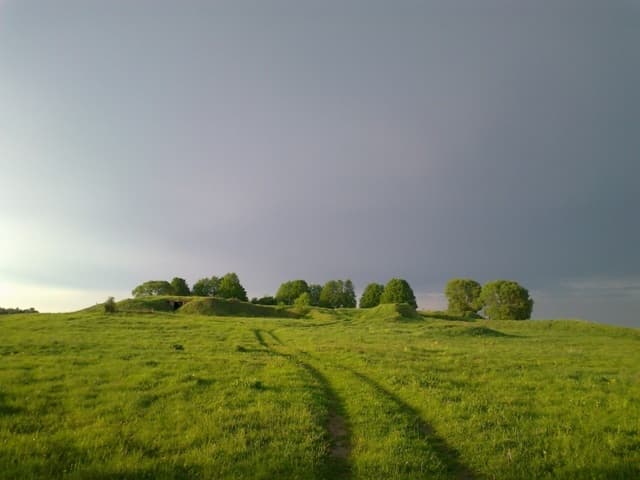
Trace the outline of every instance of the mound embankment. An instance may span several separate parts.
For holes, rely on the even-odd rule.
[[[176,311],[184,305],[192,301],[198,297],[180,296],[151,296],[147,297],[140,297],[127,299],[117,302],[116,306],[118,311],[127,312],[154,312],[158,311],[163,312],[169,312]]]
[[[192,300],[182,306],[178,311],[180,313],[201,315],[224,316],[251,317],[284,318],[301,318],[300,314],[286,307],[259,305],[232,299],[224,299],[212,297],[193,297]]]
[[[362,309],[361,318],[366,319],[400,320],[415,320],[420,318],[414,307],[408,304],[382,304],[375,307],[367,309]]]

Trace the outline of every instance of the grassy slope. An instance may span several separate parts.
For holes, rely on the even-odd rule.
[[[96,312],[50,315],[15,315],[0,319],[0,478],[457,478],[634,478],[640,474],[640,339],[639,331],[578,322],[465,322],[403,316],[395,306],[384,306],[373,312],[312,310],[304,319],[221,318],[181,313],[121,313],[109,316]]]

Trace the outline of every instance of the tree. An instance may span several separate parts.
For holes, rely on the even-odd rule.
[[[301,294],[309,292],[309,286],[305,280],[291,280],[293,281],[288,281],[281,284],[275,296],[278,303],[283,303],[287,305],[292,305],[294,302]]]
[[[502,280],[497,280],[489,282],[482,287],[480,297],[484,310],[485,315],[490,319],[500,319],[523,320],[530,319],[533,306],[533,300],[530,296],[528,290],[514,281]]]
[[[475,315],[482,307],[480,300],[480,296],[482,288],[476,280],[457,278],[449,280],[445,288],[445,294],[448,300],[448,312],[455,315],[466,315],[470,314]]]
[[[192,290],[192,295],[197,296],[217,296],[218,288],[220,281],[215,275],[210,278],[203,278],[194,283]]]
[[[350,279],[346,279],[343,285],[342,296],[342,306],[348,308],[355,308],[357,304],[355,292],[353,283]]]
[[[319,301],[320,306],[330,308],[334,308],[339,307],[340,301],[341,286],[339,285],[338,281],[334,280],[330,280],[325,283],[322,289],[320,294]]]
[[[111,297],[108,297],[104,304],[104,312],[107,313],[114,313],[118,310],[117,309],[114,297],[110,296]]]
[[[353,284],[350,280],[343,281],[341,280],[331,280],[326,282],[320,293],[319,300],[319,305],[328,308],[355,307],[356,302]]]
[[[22,309],[17,307],[13,308],[6,308],[0,307],[0,315],[10,314],[31,313],[39,313],[37,310],[32,307],[31,307],[27,309]]]
[[[311,298],[308,292],[304,292],[298,296],[294,301],[294,305],[300,307],[305,307],[310,305]]]
[[[148,296],[169,295],[173,294],[173,290],[172,286],[169,282],[165,281],[148,281],[136,287],[132,291],[132,295],[135,297]]]
[[[380,299],[384,289],[383,285],[376,283],[369,283],[366,287],[361,297],[360,302],[360,308],[371,308],[380,305]]]
[[[380,304],[393,303],[408,303],[417,309],[417,305],[414,293],[408,282],[406,280],[398,278],[391,278],[385,286],[382,294],[380,298]]]
[[[308,292],[310,296],[310,305],[313,306],[319,306],[320,304],[320,295],[323,287],[321,285],[315,284],[311,284],[310,283]]]
[[[224,275],[221,279],[218,287],[217,296],[224,298],[233,298],[244,301],[248,301],[246,291],[240,282],[237,274],[233,272]]]
[[[172,289],[174,295],[183,296],[187,296],[191,295],[189,287],[186,281],[182,278],[174,277],[171,282]]]

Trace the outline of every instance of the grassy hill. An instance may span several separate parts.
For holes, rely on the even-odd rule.
[[[576,321],[464,321],[433,318],[430,313],[416,313],[406,306],[386,305],[370,310],[297,310],[187,297],[163,297],[119,302],[120,314],[105,315],[97,307],[72,314],[13,315],[0,318],[0,478],[131,479],[135,478],[422,479],[533,479],[628,479],[640,476],[640,331]]]

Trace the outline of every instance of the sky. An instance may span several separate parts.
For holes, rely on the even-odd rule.
[[[299,277],[318,284],[334,278],[351,278],[360,292],[367,283],[401,276],[411,283],[421,308],[445,308],[444,285],[449,278],[514,279],[529,289],[534,299],[534,318],[577,318],[640,328],[640,0],[545,0],[526,2],[487,0],[194,1],[134,0],[0,0],[0,306],[67,312],[103,301],[110,294],[123,299],[143,280],[183,277],[190,281],[235,270],[251,297],[274,293],[281,282]]]

